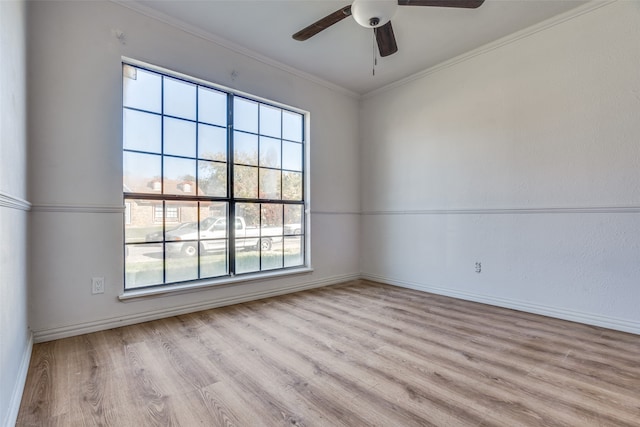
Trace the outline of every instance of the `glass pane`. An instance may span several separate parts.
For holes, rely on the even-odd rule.
[[[195,180],[196,168],[196,161],[194,160],[170,157],[164,156],[164,186],[163,190],[164,194],[189,195],[196,195],[196,184]]]
[[[302,173],[294,172],[290,172],[282,171],[282,200],[302,200],[303,189],[302,184]]]
[[[218,197],[225,197],[227,193],[227,164],[223,163],[204,161],[198,161],[199,174],[198,177],[199,183],[198,185],[199,195],[202,195]]]
[[[236,249],[235,253],[236,265],[236,274],[260,271],[260,252],[254,249],[257,239],[253,239],[236,239]]]
[[[123,110],[123,148],[133,150],[157,153],[161,153],[161,116],[154,114],[125,109]]]
[[[214,124],[225,127],[227,126],[227,94],[211,89],[202,87],[198,87],[198,121]]]
[[[227,212],[227,202],[200,202],[200,221],[201,239],[211,238],[222,239],[227,238],[227,232],[226,219],[228,215]]]
[[[302,234],[303,230],[303,205],[284,205],[284,235],[298,235]]]
[[[175,155],[179,156],[192,157],[196,157],[196,127],[195,123],[184,120],[176,119],[165,117],[164,122],[164,154]]]
[[[304,256],[303,252],[304,246],[304,239],[301,235],[300,237],[294,236],[285,237],[284,244],[284,267],[288,267],[299,266],[304,264]]]
[[[277,238],[272,238],[267,241],[263,239],[261,250],[261,262],[262,270],[267,270],[281,268],[283,267],[283,241],[281,237]]]
[[[260,204],[254,203],[238,203],[236,206],[236,221],[239,222],[244,221],[246,228],[245,232],[243,234],[241,225],[236,223],[236,237],[238,238],[247,236],[248,237],[257,237],[260,225]],[[254,241],[254,247],[257,242]]]
[[[279,204],[261,204],[261,226],[260,230],[262,236],[281,236],[283,233],[283,205]]]
[[[162,92],[160,75],[134,67],[130,65],[123,64],[123,106],[160,113],[161,111],[161,96]]]
[[[265,137],[260,137],[260,165],[263,166],[275,168],[280,168],[281,164],[281,141],[278,139],[269,138]]]
[[[282,168],[288,170],[298,171],[302,171],[302,144],[283,141],[283,153]]]
[[[211,216],[201,220],[200,226],[200,239],[223,239],[227,237],[228,228],[227,227],[227,218],[224,216],[214,217],[216,216]]]
[[[303,115],[287,111],[283,111],[283,139],[300,142],[304,141],[303,140]]]
[[[196,240],[198,237],[198,219],[197,202],[165,201],[165,240],[170,241]]]
[[[198,127],[198,157],[204,159],[223,161],[226,161],[227,157],[227,135],[226,128],[221,128],[214,126],[199,124]]]
[[[125,225],[125,243],[163,242],[163,231],[162,216],[157,220],[155,216],[155,206],[159,206],[162,211],[162,200],[131,199],[127,199],[130,213],[129,217],[130,219],[129,223]]]
[[[176,243],[166,243],[166,250],[168,255],[166,259],[166,283],[194,280],[198,278],[198,242],[178,242]],[[172,256],[178,254],[181,256]]]
[[[234,173],[234,193],[236,198],[258,198],[258,168],[245,166],[235,166]]]
[[[162,188],[161,183],[161,156],[159,155],[123,152],[123,192],[146,193],[160,193]]]
[[[279,170],[266,169],[260,168],[259,197],[263,199],[267,199],[276,200],[281,198],[281,171]]]
[[[237,164],[254,165],[258,165],[258,137],[255,135],[248,134],[241,132],[234,132],[234,162]]]
[[[238,203],[236,206],[236,220],[235,229],[236,241],[236,268],[237,272],[259,271],[259,266],[258,239],[260,228],[260,204],[254,203]],[[240,252],[243,250],[250,251],[250,254]]]
[[[258,104],[259,103],[238,97],[234,97],[234,129],[255,133],[258,133]]]
[[[163,283],[163,245],[159,243],[157,244],[125,245],[125,288],[130,289]]]
[[[175,79],[164,76],[164,114],[168,115],[192,120],[196,120],[196,85]]]
[[[200,255],[200,274],[201,278],[221,276],[228,274],[227,245],[227,240],[215,240],[211,241],[203,241],[202,244],[206,251]]]
[[[259,108],[260,110],[260,134],[275,137],[280,139],[281,133],[281,114],[282,110],[274,107],[261,104]]]

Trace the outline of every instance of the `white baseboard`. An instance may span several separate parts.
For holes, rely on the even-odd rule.
[[[265,291],[252,292],[235,296],[156,310],[124,316],[104,319],[72,325],[34,331],[33,336],[36,343],[44,342],[123,326],[184,314],[266,298],[340,283],[361,278],[358,274],[336,276]]]
[[[5,420],[3,425],[6,427],[12,427],[16,425],[17,419],[26,381],[28,370],[30,363],[34,340],[33,334],[30,332],[27,344],[24,349],[15,385],[11,397]]]
[[[362,274],[361,279],[369,280],[450,297],[502,307],[530,313],[538,314],[554,318],[576,322],[640,335],[640,322],[632,321],[594,314],[581,312],[536,304],[522,301],[458,291],[450,289],[431,286],[425,284],[401,280],[391,279],[391,278],[368,274]]]
[[[364,279],[435,294],[527,312],[636,334],[640,335],[640,322],[563,309],[509,299],[470,293],[466,292],[431,286],[425,284],[394,279],[386,277],[368,274],[350,274],[330,277],[266,291],[253,292],[236,296],[140,313],[120,317],[103,319],[77,324],[34,331],[32,341],[37,343],[139,323],[219,307],[231,305],[336,284],[352,280]]]

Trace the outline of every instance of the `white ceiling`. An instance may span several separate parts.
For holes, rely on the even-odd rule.
[[[321,18],[349,4],[350,0],[339,1],[331,0],[176,0],[150,1],[138,0],[128,5],[210,35],[214,39],[233,47],[252,52],[342,87],[358,94],[366,93],[426,69],[500,38],[586,3],[580,0],[487,0],[479,9],[463,9],[405,6],[399,7],[392,21],[399,50],[396,54],[378,59],[375,76],[372,75],[373,57],[373,31],[362,27],[349,17],[304,42],[292,40],[292,34]]]

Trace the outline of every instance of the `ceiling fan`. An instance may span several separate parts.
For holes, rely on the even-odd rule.
[[[428,6],[462,8],[476,8],[482,5],[485,0],[354,0],[352,4],[344,7],[330,14],[308,26],[293,35],[293,39],[300,41],[306,40],[349,16],[353,16],[357,23],[366,28],[373,28],[379,51],[381,57],[389,56],[398,50],[392,26],[390,21],[398,6]]]

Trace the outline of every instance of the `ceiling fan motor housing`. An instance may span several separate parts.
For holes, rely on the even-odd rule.
[[[377,28],[389,22],[395,13],[398,6],[397,0],[354,0],[351,9],[352,15],[358,24],[367,28]]]

